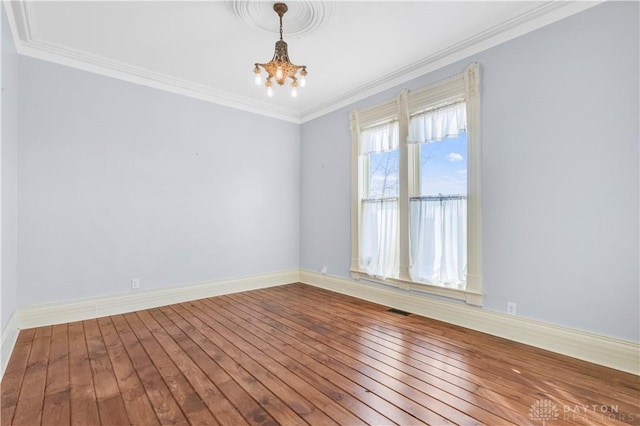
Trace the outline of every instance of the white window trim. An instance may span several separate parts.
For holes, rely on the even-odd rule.
[[[361,279],[396,286],[405,290],[419,291],[465,301],[467,304],[482,306],[483,299],[481,261],[481,152],[480,71],[478,63],[473,63],[464,72],[440,82],[412,92],[404,90],[394,99],[365,110],[351,112],[352,152],[351,189],[352,198],[351,213],[351,249],[352,257],[350,270],[353,279]],[[408,122],[411,114],[419,112],[426,105],[440,104],[462,99],[466,102],[467,112],[467,157],[468,179],[467,198],[468,210],[467,225],[468,229],[467,242],[468,257],[466,289],[462,290],[410,281],[409,275],[409,245],[408,241],[409,229],[409,194],[417,193],[420,184],[412,178],[415,174],[408,169],[419,166],[408,163],[409,150],[416,149],[417,144],[407,144]],[[364,193],[364,180],[359,179],[361,171],[364,166],[362,158],[359,154],[359,135],[362,128],[390,119],[398,119],[400,127],[399,166],[400,179],[399,208],[399,232],[406,237],[401,239],[400,250],[400,267],[398,279],[382,279],[370,276],[360,269],[359,254],[361,205],[360,201]],[[415,161],[419,161],[418,155],[412,155]]]

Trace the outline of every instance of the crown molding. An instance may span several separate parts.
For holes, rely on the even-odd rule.
[[[33,2],[27,1],[4,1],[5,6],[16,49],[19,54],[122,80],[221,105],[253,113],[296,123],[300,123],[300,115],[296,110],[279,107],[271,103],[237,95],[200,84],[111,59],[51,42],[38,39],[37,26],[33,9]]]
[[[305,110],[301,111],[301,119],[303,123],[314,119],[386,90],[394,87],[468,57],[575,14],[602,3],[607,0],[567,1],[556,1],[546,2],[524,13],[438,52],[408,66],[388,74],[335,98],[330,99]]]
[[[38,36],[33,1],[3,1],[18,54],[27,56],[170,92],[253,113],[300,124],[309,121],[396,86],[460,60],[602,3],[604,0],[584,1],[548,1],[533,9],[408,66],[386,75],[334,98],[322,102],[301,111],[280,107],[268,102],[237,95],[232,93],[128,64],[42,40]],[[328,20],[333,15],[330,9],[326,14]]]

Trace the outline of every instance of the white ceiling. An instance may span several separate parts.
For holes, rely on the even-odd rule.
[[[590,7],[599,2],[487,1],[289,1],[289,12],[284,17],[284,40],[288,42],[291,62],[308,65],[307,87],[300,89],[298,98],[291,98],[289,87],[274,87],[274,98],[268,98],[264,87],[253,84],[253,63],[270,61],[278,34],[278,17],[272,9],[273,2],[253,0],[229,1],[70,1],[66,2],[34,1],[6,2],[8,16],[19,53],[254,112],[297,122],[306,121],[383,89],[390,87]]]

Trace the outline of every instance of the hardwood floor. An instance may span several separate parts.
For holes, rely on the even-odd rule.
[[[389,312],[385,307],[301,284],[293,284],[102,318],[21,331],[1,385],[1,425],[193,424],[220,425],[259,424],[263,425],[458,424],[516,425],[533,424],[600,424],[607,425],[640,424],[640,377],[414,315],[405,316]]]

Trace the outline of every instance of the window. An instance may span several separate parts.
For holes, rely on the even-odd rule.
[[[359,267],[370,275],[383,278],[392,277],[397,277],[398,263],[398,206],[399,184],[399,129],[397,120],[392,122],[372,126],[361,131],[359,141],[359,155],[361,156],[362,172],[363,195],[360,201],[361,207],[361,216],[360,220],[363,231],[360,235],[359,245],[361,249]]]
[[[479,69],[478,64],[472,64],[464,73],[415,92],[404,91],[395,99],[366,110],[352,112],[351,120],[352,134],[352,276],[379,281],[406,289],[419,290],[465,300],[471,304],[482,305],[480,265],[480,170]]]

